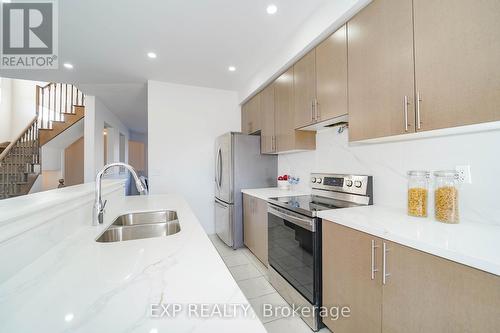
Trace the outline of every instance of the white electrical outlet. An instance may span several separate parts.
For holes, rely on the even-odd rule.
[[[469,184],[473,183],[472,182],[470,165],[462,165],[460,166],[456,166],[456,171],[458,172],[459,182]]]

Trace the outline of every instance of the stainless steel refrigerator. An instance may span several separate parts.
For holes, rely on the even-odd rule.
[[[246,135],[241,133],[229,132],[217,138],[215,146],[215,175],[214,179],[215,191],[215,227],[217,235],[229,246],[235,249],[243,246],[243,221],[242,196],[241,189],[248,188],[274,187],[277,183],[277,155],[260,155],[260,136]]]

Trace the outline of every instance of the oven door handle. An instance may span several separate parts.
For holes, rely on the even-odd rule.
[[[283,210],[270,206],[268,206],[268,213],[269,213],[285,220],[310,231],[315,232],[315,229],[314,218],[300,217],[295,214],[287,212]]]

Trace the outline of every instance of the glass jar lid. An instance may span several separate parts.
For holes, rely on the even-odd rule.
[[[430,172],[429,171],[419,170],[411,170],[406,174],[409,176],[420,177],[424,177],[429,178],[430,174]]]
[[[434,174],[435,177],[445,177],[454,178],[458,178],[458,172],[454,170],[438,170],[440,171],[435,171]]]

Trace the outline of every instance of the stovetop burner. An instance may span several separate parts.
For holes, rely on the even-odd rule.
[[[327,210],[340,208],[353,207],[358,205],[350,202],[338,200],[317,195],[303,195],[301,196],[296,196],[284,197],[272,198],[268,199],[269,202],[274,204],[297,212],[308,216],[315,217],[317,211]]]
[[[369,205],[373,203],[373,181],[371,176],[359,175],[331,174],[325,174],[313,173],[311,176],[311,195],[292,196],[286,197],[268,199],[270,204],[276,205],[303,215],[312,217],[316,217],[316,212],[324,210],[352,207],[363,205]]]

